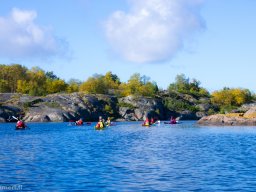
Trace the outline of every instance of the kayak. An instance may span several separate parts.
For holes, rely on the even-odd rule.
[[[179,122],[164,122],[164,124],[179,124]]]
[[[105,125],[108,127],[109,126],[116,126],[116,124],[113,123]]]
[[[15,127],[15,130],[25,130],[26,128],[26,126],[22,126],[24,127]]]
[[[72,122],[70,122],[69,126],[73,125],[76,126],[90,126],[91,124],[91,122],[84,122],[83,124],[79,124]]]
[[[106,127],[99,127],[95,126],[95,129],[98,130],[102,130]]]

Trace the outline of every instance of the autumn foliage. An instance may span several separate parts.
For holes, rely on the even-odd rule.
[[[109,71],[104,75],[95,74],[83,82],[76,79],[72,79],[67,82],[59,78],[52,72],[46,72],[40,68],[34,67],[30,69],[18,64],[6,65],[0,64],[0,93],[17,93],[28,94],[34,96],[43,96],[49,94],[60,93],[60,92],[64,93],[81,92],[92,94],[110,94],[122,97],[130,95],[141,96],[146,96],[153,97],[160,93],[156,82],[150,80],[150,78],[146,76],[142,76],[138,73],[133,74],[127,82],[121,82],[118,76]],[[197,110],[194,105],[187,101],[187,103],[175,96],[180,96],[178,94],[189,95],[196,99],[201,97],[210,98],[211,103],[223,110],[230,109],[252,101],[254,96],[252,94],[248,89],[234,88],[233,89],[227,88],[214,92],[211,94],[204,88],[200,86],[200,81],[188,78],[183,74],[181,74],[176,76],[175,82],[170,84],[168,88],[169,94],[174,96],[170,96],[166,102],[169,109],[184,108],[191,110]]]
[[[213,92],[212,95],[211,101],[215,104],[221,106],[240,106],[245,103],[247,103],[251,101],[253,97],[252,98],[252,94],[248,89],[232,88],[233,89],[228,88],[224,88],[223,90]]]

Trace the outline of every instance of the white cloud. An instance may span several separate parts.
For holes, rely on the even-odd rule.
[[[56,55],[63,54],[65,51],[67,43],[63,40],[61,40],[55,37],[50,30],[44,27],[40,26],[35,23],[35,19],[37,18],[37,12],[32,10],[22,10],[14,7],[8,17],[0,17],[0,56],[7,58],[40,58],[56,56]]]
[[[130,0],[131,9],[127,13],[122,11],[117,11],[112,14],[105,23],[105,30],[107,39],[111,44],[115,51],[127,60],[140,63],[164,61],[172,58],[177,52],[183,48],[185,40],[189,37],[193,36],[194,33],[204,28],[204,23],[200,15],[200,7],[202,3],[202,0]]]

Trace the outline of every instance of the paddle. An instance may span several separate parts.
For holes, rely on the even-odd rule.
[[[18,121],[18,118],[14,116],[12,116],[12,118]]]

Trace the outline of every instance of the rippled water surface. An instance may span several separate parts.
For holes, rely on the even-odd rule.
[[[71,126],[67,123],[29,123],[30,130],[14,131],[14,124],[0,124],[0,137],[1,141],[0,154],[0,186],[22,185],[22,191],[133,191],[256,191],[256,127],[199,127],[194,120],[175,125],[162,124],[148,128],[140,126],[141,122],[129,122],[119,123],[102,131],[95,131],[93,126]]]

